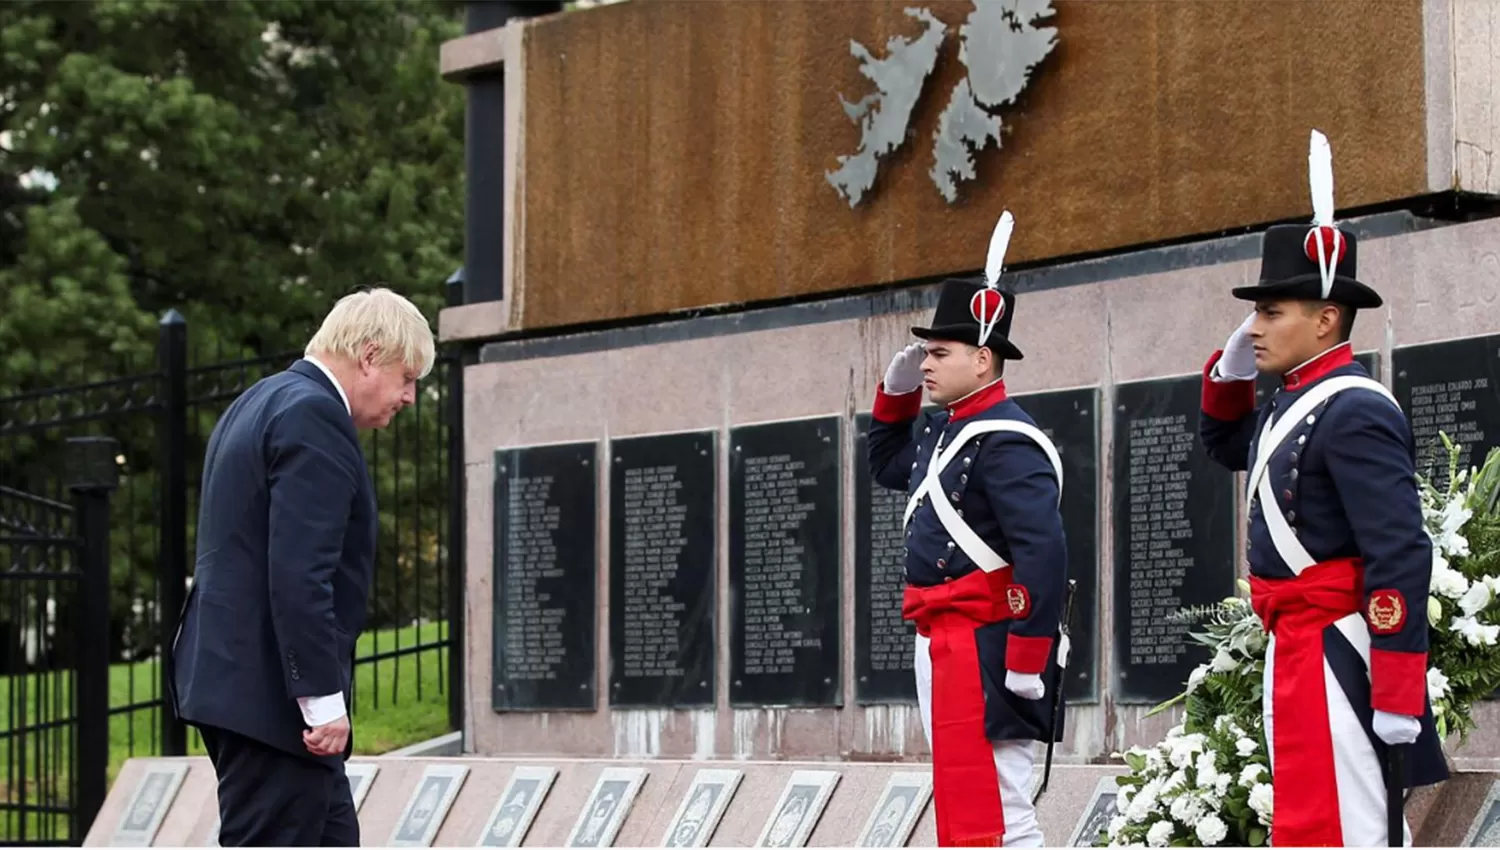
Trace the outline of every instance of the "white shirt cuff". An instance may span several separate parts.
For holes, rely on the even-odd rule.
[[[342,692],[327,696],[315,697],[299,697],[297,700],[305,722],[310,728],[325,725],[343,716],[346,712]]]

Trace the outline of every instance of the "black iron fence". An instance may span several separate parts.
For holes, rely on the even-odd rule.
[[[117,484],[116,443],[106,438],[76,438],[68,441],[68,487],[72,502],[64,503],[0,485],[0,625],[3,629],[0,660],[12,674],[0,679],[0,692],[8,721],[0,731],[0,753],[3,757],[5,795],[0,801],[0,836],[9,844],[56,845],[79,843],[106,797],[108,760],[109,660],[103,641],[91,641],[88,625],[108,617],[108,596],[110,497]]]
[[[68,636],[16,620],[4,637],[31,650],[0,655],[0,689],[37,673],[39,656],[54,653],[64,640],[107,648],[108,743],[111,774],[127,757],[202,753],[201,744],[175,717],[165,701],[163,647],[170,646],[191,574],[203,449],[217,419],[230,402],[253,383],[290,365],[301,352],[204,363],[192,363],[188,323],[174,310],[162,318],[156,364],[135,374],[0,397],[0,485],[65,504],[64,449],[70,437],[105,435],[119,442],[114,461],[120,484],[110,506],[111,535],[108,562],[107,615],[82,623]],[[443,353],[412,407],[381,432],[363,432],[364,448],[378,496],[380,523],[369,623],[357,649],[352,710],[362,748],[378,749],[460,727],[462,714],[462,486],[461,367]],[[26,723],[24,710],[0,715],[0,733]],[[0,830],[0,842],[11,843],[16,834]],[[19,791],[7,784],[4,800],[12,800]]]

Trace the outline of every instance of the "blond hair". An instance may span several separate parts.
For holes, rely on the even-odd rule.
[[[374,344],[379,350],[379,363],[383,365],[399,361],[408,367],[418,370],[420,377],[426,377],[435,362],[435,344],[428,321],[411,301],[387,288],[375,288],[349,294],[340,299],[326,316],[320,328],[306,346],[305,354],[315,356],[322,354],[341,356],[358,361],[366,344]]]

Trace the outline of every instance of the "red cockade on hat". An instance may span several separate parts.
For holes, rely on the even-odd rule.
[[[970,300],[970,311],[975,321],[983,325],[987,323],[998,323],[1003,316],[1005,309],[1004,300],[998,290],[990,288],[985,288],[976,292]]]
[[[1329,226],[1314,226],[1308,232],[1304,242],[1304,250],[1309,260],[1316,263],[1320,261],[1320,253],[1325,267],[1334,268],[1342,261],[1347,251],[1347,242],[1338,228]]]

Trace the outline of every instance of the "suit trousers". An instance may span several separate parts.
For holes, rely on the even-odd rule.
[[[1036,742],[1027,740],[992,741],[1005,825],[1004,847],[1043,847],[1044,840],[1030,792],[1037,755]],[[918,700],[924,731],[930,747],[932,740],[932,667],[929,652],[929,638],[917,633],[915,640],[914,663]]]
[[[223,847],[246,846],[359,846],[359,828],[350,787],[342,761],[335,767],[308,757],[298,756],[229,730],[206,726],[199,729],[218,778],[218,798],[221,823],[218,844]]]

